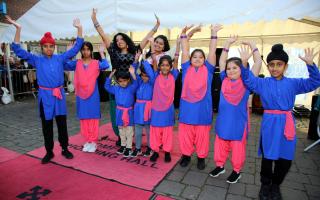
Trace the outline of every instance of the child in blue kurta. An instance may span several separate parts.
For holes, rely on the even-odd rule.
[[[144,154],[146,157],[150,156],[151,152],[149,137],[150,137],[150,131],[151,109],[151,102],[153,93],[154,79],[154,73],[151,65],[146,61],[141,61],[140,70],[140,76],[137,75],[138,88],[136,94],[136,102],[134,106],[134,113],[135,135],[135,150],[132,152],[131,157],[135,157],[138,155],[142,155],[141,146],[142,140],[142,136],[143,128],[145,128],[147,136],[147,148]],[[139,63],[135,63],[135,68],[139,68]]]
[[[132,143],[134,131],[133,130],[134,123],[133,114],[133,110],[135,95],[136,91],[138,87],[138,84],[136,79],[135,70],[131,65],[129,71],[118,69],[120,70],[114,70],[106,80],[105,86],[104,86],[107,91],[115,96],[116,104],[116,123],[119,129],[121,141],[121,146],[117,152],[119,154],[123,154],[124,157],[129,157],[132,152]],[[111,85],[111,79],[114,74],[119,85]],[[132,84],[130,82],[132,76]]]
[[[283,75],[288,66],[288,55],[283,49],[282,44],[277,44],[273,46],[267,58],[268,67],[271,77],[267,78],[259,78],[254,76],[247,68],[243,68],[243,79],[248,88],[260,95],[264,111],[261,127],[259,154],[262,154],[261,173],[260,171],[261,180],[260,199],[267,199],[270,195],[274,199],[282,199],[279,186],[283,181],[290,168],[295,153],[296,139],[295,127],[293,115],[291,111],[294,105],[296,95],[313,91],[320,86],[320,74],[318,68],[313,62],[315,55],[312,50],[306,48],[304,57],[298,56],[306,63],[309,73],[309,78],[305,79],[301,78],[288,78]],[[274,161],[275,165],[274,170],[272,166]]]
[[[205,158],[207,157],[209,150],[209,142],[210,144],[209,134],[211,127],[213,113],[212,112],[212,104],[211,87],[216,61],[216,55],[215,55],[217,40],[217,32],[222,28],[219,24],[215,26],[211,26],[211,36],[209,52],[207,60],[202,49],[196,49],[192,51],[191,56],[189,53],[189,39],[192,37],[188,37],[186,33],[188,27],[183,28],[181,33],[182,55],[182,91],[180,103],[179,124],[179,143],[182,154],[182,158],[180,162],[180,166],[185,167],[190,163],[192,155],[196,148],[197,158],[197,168],[201,170],[205,169]]]
[[[68,150],[68,137],[66,117],[66,99],[63,86],[64,80],[64,69],[63,64],[69,59],[75,56],[78,52],[83,44],[82,31],[82,27],[79,19],[74,20],[73,24],[78,30],[78,36],[75,44],[73,48],[61,54],[53,54],[55,46],[55,41],[50,32],[47,32],[40,41],[42,51],[42,55],[35,55],[28,52],[20,46],[20,38],[21,26],[9,17],[6,17],[8,21],[15,26],[17,30],[12,48],[16,55],[22,59],[26,60],[30,65],[35,66],[39,87],[38,100],[40,112],[40,116],[42,121],[42,127],[46,151],[46,154],[42,160],[42,164],[46,164],[54,157],[53,150],[54,145],[53,138],[53,119],[55,116],[57,124],[59,137],[58,137],[62,150],[62,155],[71,160],[73,157],[72,153]]]
[[[232,184],[237,182],[241,177],[240,173],[245,161],[247,136],[249,131],[249,117],[247,104],[250,93],[248,89],[244,86],[241,74],[241,64],[247,66],[248,60],[253,53],[254,63],[252,69],[255,75],[258,75],[261,68],[262,60],[259,52],[254,42],[243,42],[251,47],[252,54],[249,50],[249,47],[242,47],[240,52],[241,59],[237,57],[232,57],[228,59],[227,58],[230,45],[236,41],[237,37],[234,36],[229,38],[224,46],[224,48],[220,57],[219,65],[220,71],[220,77],[222,81],[219,105],[219,112],[217,117],[215,129],[216,135],[214,145],[214,160],[216,164],[216,168],[210,172],[209,176],[216,177],[225,172],[224,166],[230,151],[232,152],[232,156],[231,161],[233,170],[227,179],[227,182]]]
[[[171,157],[170,153],[172,148],[173,140],[173,128],[175,121],[175,112],[173,103],[174,97],[175,81],[178,76],[178,71],[175,65],[173,69],[172,68],[173,66],[171,56],[166,55],[161,57],[158,64],[159,70],[155,72],[155,81],[153,93],[151,113],[150,134],[150,145],[153,151],[150,161],[154,162],[158,159],[159,155],[159,149],[161,145],[165,153],[165,162],[171,162]]]
[[[95,152],[97,148],[98,135],[99,129],[99,119],[101,118],[100,107],[100,97],[98,88],[97,79],[99,75],[101,70],[106,70],[109,66],[104,54],[105,45],[100,45],[99,51],[102,59],[101,61],[96,60],[92,59],[93,45],[89,42],[85,41],[81,49],[82,59],[72,61],[68,61],[65,65],[65,70],[75,70],[75,88],[77,111],[77,115],[80,120],[80,130],[81,134],[85,137],[86,142],[83,147],[82,151],[87,152]]]

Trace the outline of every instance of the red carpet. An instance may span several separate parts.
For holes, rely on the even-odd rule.
[[[149,158],[139,156],[135,158],[124,158],[123,156],[116,153],[118,147],[115,146],[116,137],[114,135],[111,127],[111,123],[101,126],[100,129],[100,136],[107,136],[107,139],[102,140],[99,142],[98,149],[95,154],[82,152],[81,150],[84,142],[83,138],[80,134],[70,137],[69,144],[70,142],[70,150],[74,153],[75,158],[71,160],[67,160],[61,156],[61,150],[58,142],[55,143],[55,155],[53,162],[61,164],[65,166],[69,166],[82,171],[109,179],[115,180],[124,184],[148,190],[152,190],[174,166],[180,157],[178,142],[178,137],[176,131],[174,138],[174,149],[172,155],[172,161],[169,163],[164,163],[164,154],[160,152],[160,157],[156,163],[149,162]],[[44,156],[46,150],[44,148],[37,149],[28,153],[40,158]]]
[[[78,171],[54,164],[40,165],[39,160],[23,155],[18,158],[0,164],[0,193],[1,199],[48,199],[52,200],[75,199],[114,199],[119,200],[123,199],[130,200],[143,200],[148,199],[154,194],[151,192],[134,188],[113,182]]]
[[[16,152],[12,151],[2,147],[0,147],[0,163],[13,159],[19,156],[20,156],[20,154]]]

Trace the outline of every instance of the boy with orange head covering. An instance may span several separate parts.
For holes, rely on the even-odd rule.
[[[75,56],[78,52],[83,44],[82,31],[82,27],[79,19],[75,19],[72,25],[78,29],[78,36],[76,40],[76,43],[72,49],[61,54],[54,54],[55,45],[55,41],[50,32],[45,33],[43,37],[41,38],[40,43],[42,51],[42,55],[35,55],[28,52],[20,46],[20,38],[21,26],[15,21],[8,16],[6,16],[7,20],[16,27],[16,32],[12,48],[16,55],[22,59],[26,60],[30,65],[35,66],[38,80],[39,88],[38,100],[44,138],[46,153],[42,160],[42,164],[46,164],[54,157],[53,150],[54,145],[53,136],[53,118],[56,119],[58,130],[58,139],[62,148],[62,155],[68,159],[73,159],[73,154],[68,149],[68,136],[66,118],[66,104],[65,95],[63,87],[64,79],[64,68],[63,64],[69,59]]]

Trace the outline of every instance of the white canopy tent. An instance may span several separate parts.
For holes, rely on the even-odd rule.
[[[189,0],[177,0],[173,1],[165,0],[160,1],[140,0],[89,0],[42,0],[16,21],[22,25],[21,41],[38,41],[46,31],[50,31],[56,39],[65,39],[75,37],[77,32],[72,26],[72,20],[80,17],[86,39],[96,43],[100,40],[95,30],[90,17],[93,8],[98,8],[98,19],[107,34],[113,34],[120,31],[129,33],[134,41],[140,41],[155,24],[154,12],[159,16],[161,22],[160,29],[157,34],[165,34],[173,45],[182,27],[188,24],[205,24],[202,32],[196,34],[191,42],[191,47],[199,47],[207,51],[210,35],[209,24],[219,23],[224,25],[224,29],[219,34],[218,47],[223,45],[226,38],[231,34],[237,34],[242,38],[255,40],[263,56],[266,57],[274,43],[283,43],[290,56],[289,64],[299,67],[288,72],[293,77],[308,76],[308,72],[297,69],[304,64],[297,59],[297,54],[302,52],[302,48],[311,47],[320,50],[320,0],[272,0],[256,1],[244,0],[240,2],[235,0],[221,1],[205,0],[201,1]],[[12,42],[15,31],[15,27],[9,26],[0,38],[0,42]],[[296,102],[310,106],[312,93],[298,97]],[[308,24],[287,18],[293,18],[298,20],[303,18],[312,19],[313,24]],[[230,54],[236,55],[237,51],[234,47]],[[261,73],[268,74],[264,66]]]
[[[159,1],[141,0],[71,0],[42,0],[17,20],[23,27],[21,41],[28,41],[39,40],[43,33],[49,31],[57,38],[69,38],[75,36],[75,31],[72,27],[72,20],[77,17],[80,18],[84,28],[84,34],[88,36],[96,34],[90,18],[92,8],[98,8],[98,15],[100,23],[107,33],[147,30],[151,28],[155,22],[154,13],[158,15],[161,20],[161,26],[166,28],[181,27],[187,24],[209,24],[214,23],[227,24],[251,22],[256,22],[261,20],[268,21],[275,19],[287,19],[291,17],[299,19],[307,16],[315,18],[320,18],[320,2],[316,0],[261,0],[257,1],[243,0],[240,2],[237,0],[219,1],[207,0],[198,1],[192,0],[163,0]],[[11,42],[14,32],[14,27],[10,27],[0,39],[0,41],[7,42]]]

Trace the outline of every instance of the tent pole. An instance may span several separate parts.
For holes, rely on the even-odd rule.
[[[10,67],[10,60],[9,62],[10,56],[10,45],[8,44],[6,44],[6,63],[8,75],[9,87],[11,98],[13,103],[15,100],[14,101],[14,96],[12,82]]]

